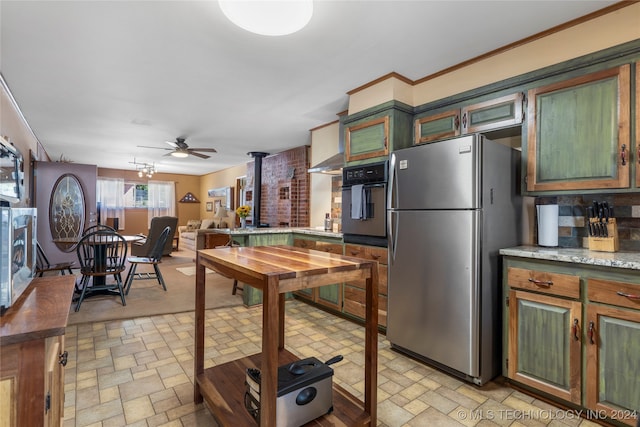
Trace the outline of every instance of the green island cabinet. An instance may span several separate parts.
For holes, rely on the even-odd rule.
[[[342,283],[337,283],[309,289],[300,290],[293,293],[297,296],[311,302],[327,307],[332,310],[341,312],[343,300],[342,295],[343,288]],[[342,239],[333,239],[293,233],[293,246],[298,247],[317,250],[342,255],[343,253],[343,246]]]
[[[624,64],[619,66],[559,81],[528,90],[528,107],[526,128],[526,151],[527,155],[526,188],[528,192],[598,189],[625,189],[631,186],[631,170],[634,159],[637,165],[639,158],[638,147],[634,150],[631,146],[631,103],[631,64]],[[636,105],[635,121],[639,111]],[[635,184],[640,183],[640,178],[636,177]]]
[[[563,401],[571,407],[581,408],[614,425],[635,425],[640,407],[640,301],[640,271],[628,269],[506,256],[503,259],[504,319],[503,344],[503,376],[510,381],[551,399]]]
[[[371,108],[359,113],[344,117],[343,122],[344,127],[345,159],[347,163],[358,162],[362,163],[374,160],[384,160],[393,150],[410,146],[412,141],[411,128],[413,109],[407,105],[394,100]]]
[[[484,132],[521,124],[524,117],[524,102],[525,98],[522,92],[490,99],[468,105],[464,105],[449,108],[445,111],[423,115],[418,115],[414,121],[414,143],[419,144],[476,132]]]

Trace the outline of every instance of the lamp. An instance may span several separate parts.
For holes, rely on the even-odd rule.
[[[221,223],[222,219],[227,217],[227,209],[223,206],[219,206],[214,214],[214,218],[220,220],[218,223],[218,228],[221,228]]]
[[[287,35],[297,32],[307,25],[313,15],[313,0],[218,0],[219,6],[226,17],[237,26],[256,34],[271,36]]]

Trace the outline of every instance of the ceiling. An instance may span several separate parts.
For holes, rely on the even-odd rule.
[[[615,3],[611,1],[340,1],[316,0],[310,25],[296,34],[279,37],[260,36],[244,31],[227,20],[215,1],[21,1],[0,0],[0,71],[33,131],[52,158],[119,169],[135,169],[131,161],[154,163],[159,172],[201,175],[248,162],[250,150],[274,153],[310,143],[310,129],[337,120],[336,114],[347,109],[349,91],[393,71],[415,80]],[[190,148],[214,148],[218,151],[206,160],[191,156],[182,159],[166,156],[168,151],[137,146],[170,148],[164,141],[172,141],[183,136]]]

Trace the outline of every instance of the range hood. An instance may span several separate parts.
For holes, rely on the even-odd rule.
[[[335,175],[340,175],[345,162],[344,153],[344,131],[342,120],[340,120],[339,127],[338,153],[318,163],[307,170],[308,173],[321,173]]]
[[[342,169],[344,165],[344,153],[338,153],[319,163],[308,169],[308,173],[321,173],[337,175],[342,173]]]

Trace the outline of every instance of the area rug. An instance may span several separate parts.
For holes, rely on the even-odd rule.
[[[195,271],[192,254],[182,255],[180,251],[170,257],[164,257],[162,262],[159,266],[165,280],[167,291],[163,289],[156,279],[135,280],[126,299],[126,306],[121,305],[120,296],[96,296],[84,299],[79,311],[75,312],[76,303],[72,303],[69,316],[69,325],[91,322],[115,320],[194,311],[195,307],[195,275],[188,276],[177,270],[191,268]],[[207,274],[205,284],[206,294],[205,309],[243,305],[242,294],[232,295],[233,280],[218,274]],[[152,271],[152,266],[138,266],[138,272]]]

